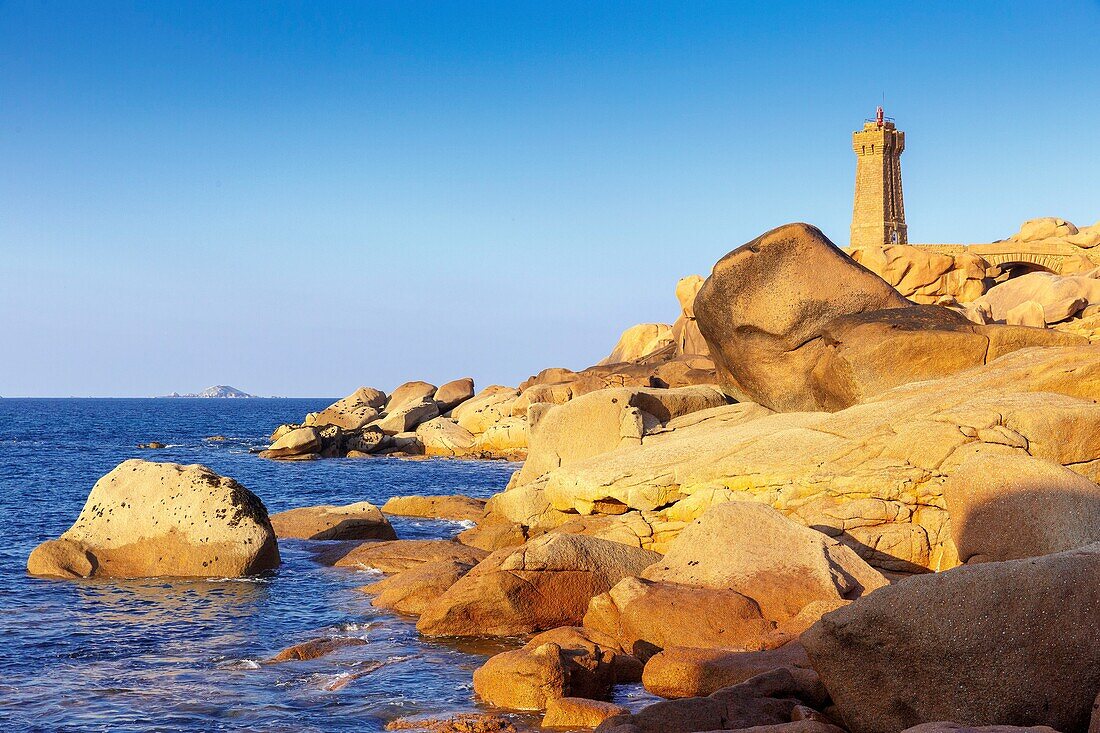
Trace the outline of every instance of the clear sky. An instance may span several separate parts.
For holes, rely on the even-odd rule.
[[[846,243],[855,175],[849,137],[882,99],[908,137],[903,172],[910,241],[988,241],[1010,235],[1025,218],[1054,215],[1085,225],[1100,219],[1100,5],[1096,2],[564,2],[16,2],[0,0],[0,395],[155,395],[227,383],[259,395],[339,396],[365,383],[387,389],[408,378],[440,381],[463,375],[511,384],[546,366],[584,367],[605,356],[625,326],[676,317],[675,282],[682,274],[707,273],[718,257],[769,228],[798,219],[816,224],[838,243]]]

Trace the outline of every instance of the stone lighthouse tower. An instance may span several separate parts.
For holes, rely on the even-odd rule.
[[[884,117],[883,107],[878,107],[875,120],[866,122],[861,130],[853,133],[853,146],[857,159],[855,197],[851,231],[851,247],[907,244],[907,229],[904,212],[900,165],[900,158],[905,146],[905,134],[897,129],[892,119]]]

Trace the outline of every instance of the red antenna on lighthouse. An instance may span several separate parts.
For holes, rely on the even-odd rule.
[[[878,128],[883,128],[885,119],[884,114],[884,110],[882,106],[878,106],[876,112],[876,123]]]

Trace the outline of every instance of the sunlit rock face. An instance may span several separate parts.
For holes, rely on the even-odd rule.
[[[493,497],[487,505],[489,515],[537,528],[585,533],[664,552],[683,529],[712,506],[735,499],[767,503],[793,519],[839,539],[877,568],[898,572],[944,569],[958,565],[944,485],[971,456],[1008,456],[1053,462],[1095,482],[1100,469],[1100,349],[1081,346],[1017,350],[987,365],[941,379],[904,385],[840,412],[775,413],[745,402],[678,417],[634,446],[624,446],[559,467]]]

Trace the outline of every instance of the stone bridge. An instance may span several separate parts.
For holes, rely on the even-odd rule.
[[[999,242],[980,244],[913,244],[909,245],[927,251],[950,255],[968,253],[980,256],[992,265],[1009,270],[1028,271],[1045,271],[1061,274],[1068,263],[1068,272],[1078,272],[1100,265],[1100,253],[1093,253],[1089,250],[1066,242],[1054,241],[1023,242],[1007,240]]]

